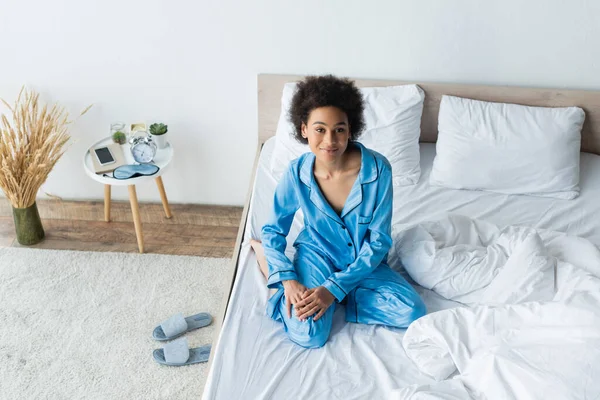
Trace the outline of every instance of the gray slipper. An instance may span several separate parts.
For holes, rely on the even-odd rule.
[[[154,359],[160,364],[171,366],[180,366],[198,363],[207,362],[209,358],[211,349],[211,345],[202,346],[197,348],[190,349],[189,347],[187,338],[183,337],[167,344],[161,349],[155,349],[153,353]]]
[[[183,313],[178,313],[163,322],[153,330],[153,338],[159,341],[172,340],[182,335],[187,332],[209,325],[212,321],[211,315],[207,313],[201,313],[184,318]]]

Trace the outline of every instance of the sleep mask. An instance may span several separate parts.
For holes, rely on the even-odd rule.
[[[156,174],[160,169],[159,167],[153,164],[127,164],[129,165],[124,165],[117,168],[113,171],[113,178],[122,180],[127,179],[143,176],[150,176]]]

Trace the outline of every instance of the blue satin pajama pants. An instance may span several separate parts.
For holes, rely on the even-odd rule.
[[[422,300],[413,288],[401,275],[394,271],[386,264],[382,263],[355,288],[346,297],[347,302],[345,314],[347,322],[370,324],[377,324],[400,328],[405,328],[415,320],[426,314],[426,309]],[[288,317],[283,286],[281,285],[278,290],[269,300],[267,307],[267,314],[272,318],[283,323],[285,330],[292,341],[305,348],[315,348],[322,347],[328,339],[331,329],[336,303],[332,304],[321,318],[315,322],[310,316],[305,323],[297,319],[295,311],[292,306],[292,318]],[[319,286],[333,273],[337,271],[327,258],[322,256],[308,248],[299,245],[294,260],[294,266],[300,282],[309,289]]]

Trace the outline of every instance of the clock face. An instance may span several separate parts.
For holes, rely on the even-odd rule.
[[[131,149],[132,155],[135,161],[139,163],[149,163],[152,161],[156,151],[154,147],[146,143],[139,143],[134,145]]]

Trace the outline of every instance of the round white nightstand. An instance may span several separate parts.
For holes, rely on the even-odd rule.
[[[166,171],[173,157],[173,148],[169,143],[166,148],[157,150],[154,162],[160,169],[157,173],[151,176],[143,176],[121,180],[95,173],[90,152],[86,151],[83,160],[84,169],[87,175],[94,180],[105,185],[105,195],[104,199],[105,217],[105,222],[110,222],[111,186],[128,186],[130,201],[133,217],[138,246],[140,253],[144,252],[143,234],[135,185],[141,183],[155,180],[158,187],[165,213],[167,218],[171,218],[172,215],[169,206],[168,201],[161,177]],[[121,146],[127,164],[134,164],[135,162],[131,154],[130,145],[127,143]],[[108,137],[93,144],[89,149],[108,145],[112,143],[112,138]],[[107,173],[108,176],[113,173]]]

